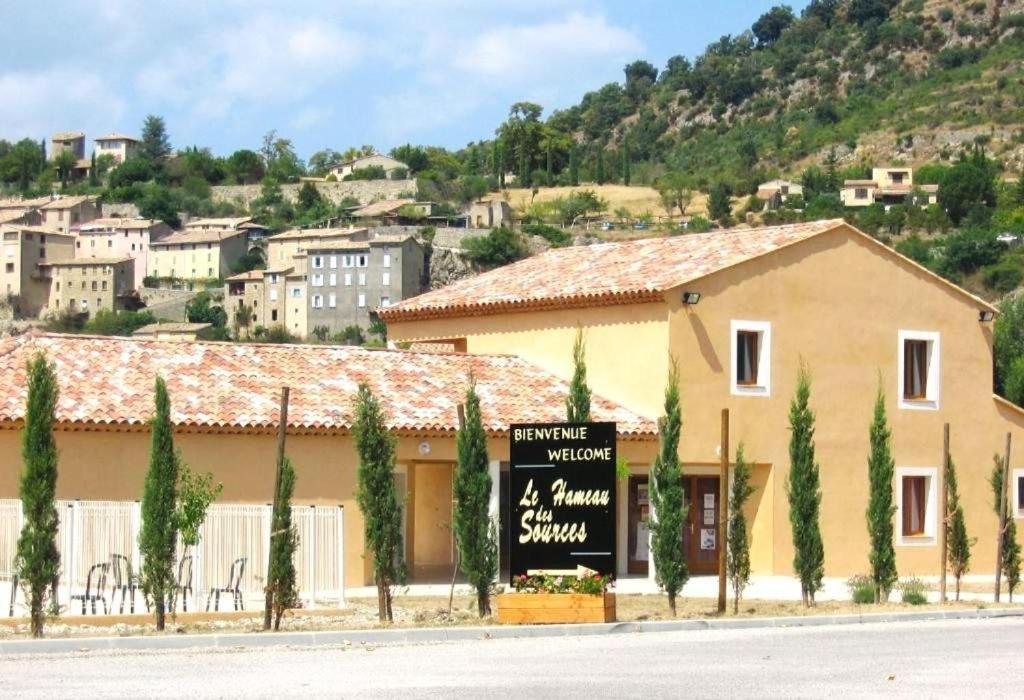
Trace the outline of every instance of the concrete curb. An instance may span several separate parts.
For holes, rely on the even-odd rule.
[[[994,619],[1007,617],[1024,618],[1024,608],[958,610],[760,618],[733,618],[585,624],[430,628],[269,633],[217,634],[118,637],[72,638],[0,641],[0,657],[11,654],[54,654],[99,651],[143,651],[198,649],[242,649],[281,646],[312,647],[366,644],[374,645],[526,638],[587,636],[705,630],[741,630],[765,628],[785,628],[923,621]]]

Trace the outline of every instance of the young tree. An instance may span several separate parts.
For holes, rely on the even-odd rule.
[[[175,550],[178,531],[176,513],[179,459],[174,446],[170,412],[170,401],[164,379],[157,377],[155,387],[156,413],[151,422],[152,440],[149,463],[141,504],[142,523],[139,538],[140,553],[142,557],[141,577],[143,592],[152,602],[155,613],[156,630],[161,631],[165,628],[166,601],[173,589]]]
[[[57,380],[52,366],[42,354],[37,354],[27,365],[28,392],[22,436],[23,467],[19,484],[19,495],[22,503],[24,522],[18,541],[16,568],[24,585],[29,609],[32,637],[43,637],[45,617],[44,609],[49,589],[51,607],[56,607],[57,599],[56,583],[60,565],[60,556],[56,543],[59,522],[54,502],[58,472],[58,452],[53,435],[53,427],[58,394]]]
[[[174,517],[183,546],[182,557],[187,556],[192,548],[200,543],[200,529],[205,519],[209,507],[219,496],[223,489],[223,484],[213,482],[213,475],[208,472],[204,474],[194,474],[187,465],[181,463],[178,491],[178,502]],[[170,607],[172,614],[176,611],[177,593],[176,588],[171,594]]]
[[[401,513],[394,483],[395,459],[395,438],[388,433],[381,405],[366,384],[360,384],[356,400],[353,430],[359,460],[357,502],[363,515],[366,546],[372,557],[372,564],[378,591],[379,620],[393,622],[392,601],[392,587],[404,583],[406,570],[402,548]]]
[[[744,448],[741,442],[737,450],[736,462],[731,489],[729,504],[728,546],[727,555],[727,573],[732,585],[734,596],[734,614],[737,614],[742,593],[749,581],[750,575],[750,545],[747,532],[744,508],[747,500],[754,490],[750,483],[752,472],[750,465],[745,461]]]
[[[868,471],[870,496],[866,515],[871,548],[869,558],[875,591],[875,603],[887,601],[892,587],[898,579],[893,541],[894,533],[893,518],[896,511],[893,492],[894,464],[891,452],[891,431],[888,425],[885,407],[885,395],[880,382],[876,398],[873,420],[869,430],[869,446]]]
[[[688,580],[689,574],[681,546],[683,529],[688,510],[685,504],[678,453],[681,428],[681,411],[679,395],[677,366],[673,363],[669,373],[664,402],[664,414],[659,420],[660,449],[651,471],[651,499],[653,511],[649,524],[651,532],[651,554],[655,569],[656,581],[666,593],[672,615],[676,615],[676,598]]]
[[[457,432],[457,451],[458,457],[454,485],[455,508],[454,513],[454,527],[461,569],[477,593],[478,614],[482,617],[490,613],[490,587],[497,574],[498,560],[497,528],[489,512],[489,503],[492,487],[486,441],[479,398],[475,390],[475,382],[471,376],[465,402],[465,423]]]
[[[1007,516],[1005,530],[1003,531],[1001,555],[1001,573],[1006,578],[1011,603],[1013,593],[1020,581],[1021,559],[1021,547],[1016,538],[1016,527],[1014,518]],[[997,518],[1001,518],[1008,506],[1007,501],[1008,494],[1003,493],[1005,461],[998,453],[994,458],[994,464],[990,479],[990,484],[993,491],[993,504]]]
[[[586,383],[585,344],[582,329],[578,329],[573,348],[573,355],[574,373],[570,384],[569,395],[566,400],[567,422],[572,423],[584,423],[590,421],[591,392]]]
[[[298,543],[298,533],[292,522],[292,508],[291,503],[296,477],[294,468],[290,460],[285,457],[281,469],[281,476],[276,509],[272,516],[272,534],[269,555],[270,561],[268,582],[266,588],[266,595],[272,597],[272,609],[274,616],[274,630],[278,631],[285,610],[296,607],[299,601],[297,579],[294,558]]]
[[[791,437],[789,446],[790,464],[787,486],[789,502],[789,511],[794,549],[794,568],[801,582],[802,599],[807,607],[813,605],[815,592],[822,588],[824,552],[819,523],[821,496],[819,466],[815,460],[814,431],[815,416],[809,406],[810,388],[810,378],[806,367],[801,366],[798,376],[797,391],[790,405],[789,418]]]
[[[968,538],[963,509],[959,496],[955,467],[951,456],[945,468],[945,481],[947,492],[947,508],[944,519],[946,530],[948,553],[948,565],[955,578],[956,588],[956,600],[960,601],[961,582],[963,577],[969,569],[970,561],[970,549],[975,540]]]

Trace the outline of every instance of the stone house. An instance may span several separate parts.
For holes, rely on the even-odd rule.
[[[76,247],[76,256],[81,258],[94,257],[128,257],[134,261],[134,269],[133,278],[136,285],[141,286],[148,269],[148,260],[151,243],[162,239],[172,234],[171,226],[161,221],[148,219],[116,218],[100,218],[72,228],[72,233],[77,234]]]
[[[97,198],[92,196],[60,196],[39,207],[43,226],[64,233],[69,233],[74,226],[92,221],[100,217],[101,211]]]
[[[408,173],[408,166],[404,163],[387,155],[373,154],[333,165],[328,168],[328,175],[332,175],[339,181],[343,180],[357,170],[373,167],[379,167],[383,169],[387,179],[394,179],[395,171]]]
[[[497,199],[492,201],[481,200],[472,204],[468,213],[468,227],[476,229],[489,229],[504,226],[510,226],[514,223],[511,205],[506,200]]]
[[[91,317],[101,310],[118,311],[125,309],[125,301],[135,289],[135,261],[129,257],[89,257],[41,263],[40,267],[49,278],[50,285],[47,306],[52,314],[64,309]]]
[[[47,307],[50,288],[50,279],[41,265],[56,261],[63,261],[73,258],[75,253],[75,237],[71,234],[56,232],[48,228],[25,226],[0,226],[0,293],[6,297],[17,299],[17,306],[21,315],[28,318],[38,317]]]
[[[58,132],[53,134],[51,138],[51,146],[49,156],[51,160],[61,153],[66,151],[71,153],[78,160],[86,159],[85,148],[85,136],[84,132],[78,131],[70,131],[68,132]]]
[[[139,139],[119,133],[111,133],[95,139],[95,149],[94,153],[98,157],[102,155],[111,155],[116,163],[122,163],[136,153],[141,143]]]
[[[242,229],[214,229],[186,230],[170,234],[150,244],[150,251],[147,257],[147,277],[159,279],[182,280],[188,283],[203,280],[222,278],[230,274],[232,265],[247,252],[246,232]]]

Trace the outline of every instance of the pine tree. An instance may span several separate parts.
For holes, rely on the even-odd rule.
[[[454,512],[454,527],[461,569],[477,593],[478,614],[482,617],[491,613],[490,587],[497,575],[498,565],[497,527],[489,512],[489,505],[492,488],[486,439],[475,382],[471,377],[465,400],[465,425],[461,426],[457,434],[457,450],[458,458],[454,484],[455,507]]]
[[[1013,593],[1020,580],[1021,560],[1021,547],[1016,538],[1016,527],[1014,518],[1006,517],[1006,529],[1003,532],[1002,547],[1001,551],[1002,557],[1001,573],[1006,578],[1011,602]],[[1001,518],[1008,506],[1007,499],[1008,494],[1004,494],[1004,459],[1000,456],[995,454],[993,469],[989,478],[993,493],[993,505],[997,518]]]
[[[274,630],[278,631],[285,610],[296,607],[299,601],[297,579],[294,558],[298,543],[298,533],[292,522],[292,508],[291,504],[296,477],[294,468],[290,460],[285,458],[282,465],[280,484],[277,501],[277,509],[272,515],[272,534],[269,553],[270,563],[266,594],[272,597],[272,608],[274,616]]]
[[[357,473],[357,502],[364,518],[364,535],[367,549],[372,557],[372,565],[378,592],[379,620],[393,622],[392,587],[404,583],[406,570],[402,547],[401,512],[394,482],[396,439],[388,433],[381,405],[366,384],[359,384],[355,407],[355,421],[352,429],[355,439],[359,462]]]
[[[573,142],[570,148],[570,162],[569,166],[570,170],[570,185],[574,187],[579,186],[579,170],[578,153],[576,144]]]
[[[873,420],[869,430],[869,446],[868,471],[870,496],[866,516],[871,548],[869,558],[875,591],[875,603],[887,601],[892,588],[898,579],[893,541],[894,533],[893,519],[896,511],[893,492],[894,464],[891,452],[891,431],[888,425],[885,407],[885,396],[880,384],[877,392]]]
[[[60,556],[56,542],[59,521],[55,505],[55,496],[58,473],[58,451],[53,435],[53,427],[59,390],[53,367],[40,352],[27,365],[28,392],[22,440],[23,467],[19,484],[19,495],[22,503],[24,522],[18,541],[16,568],[25,587],[30,614],[32,637],[43,637],[47,594],[48,589],[51,607],[56,609],[57,595],[56,582],[59,574]]]
[[[669,374],[664,403],[664,414],[659,420],[660,449],[651,471],[651,499],[653,510],[649,525],[651,532],[651,555],[654,563],[656,580],[668,597],[669,607],[674,617],[676,612],[676,598],[688,580],[689,574],[681,546],[683,530],[687,515],[687,508],[685,504],[678,453],[681,428],[681,412],[678,383],[678,370],[673,362]]]
[[[141,506],[142,523],[139,538],[140,553],[142,557],[141,579],[144,593],[152,602],[155,613],[156,630],[161,631],[165,628],[166,601],[173,590],[173,575],[177,534],[176,508],[179,460],[175,450],[170,415],[170,401],[164,379],[157,377],[155,387],[156,413],[151,422],[151,447],[149,465],[145,480]]]
[[[947,508],[944,519],[946,530],[948,553],[948,565],[954,576],[956,588],[956,600],[960,601],[960,596],[962,577],[968,572],[970,564],[970,549],[974,541],[968,537],[963,509],[959,496],[955,466],[950,456],[945,471],[945,481],[947,492]]]
[[[91,161],[88,178],[90,187],[97,187],[99,183],[97,171],[96,156],[95,150],[91,156]]]
[[[729,503],[729,516],[727,562],[727,573],[732,585],[734,596],[734,614],[737,614],[742,593],[749,581],[750,575],[750,546],[747,530],[744,509],[747,500],[754,490],[750,483],[752,471],[750,466],[745,460],[743,443],[738,447]]]
[[[578,329],[573,348],[573,357],[574,371],[569,390],[569,395],[566,400],[567,422],[572,423],[584,423],[590,421],[591,392],[586,382],[585,347],[582,329]]]
[[[171,154],[171,145],[167,133],[164,118],[154,115],[147,115],[143,124],[139,154],[155,167],[159,166],[164,158]]]
[[[798,377],[797,391],[790,405],[789,416],[791,435],[789,448],[790,460],[790,471],[788,477],[789,512],[794,548],[794,569],[801,582],[802,599],[807,606],[813,605],[815,592],[821,589],[824,572],[824,552],[819,523],[821,496],[819,466],[815,461],[814,432],[815,415],[809,406],[810,388],[810,377],[805,367],[801,366]]]

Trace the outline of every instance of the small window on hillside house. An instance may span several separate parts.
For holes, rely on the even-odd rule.
[[[924,536],[925,532],[927,497],[927,476],[903,476],[902,481],[902,533],[904,537]]]
[[[904,341],[904,387],[903,394],[905,399],[918,400],[926,398],[928,394],[928,341],[909,339]]]
[[[867,199],[868,195],[868,191],[867,188],[855,188],[855,199]]]
[[[758,368],[759,342],[760,333],[752,331],[738,331],[736,340],[737,360],[737,384],[744,386],[757,386]]]

